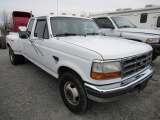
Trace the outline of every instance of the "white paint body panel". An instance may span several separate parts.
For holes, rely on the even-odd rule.
[[[85,36],[59,37],[51,37],[50,35],[50,38],[45,40],[35,40],[38,39],[33,37],[33,33],[34,27],[33,27],[30,39],[34,42],[35,46],[40,50],[42,54],[36,52],[31,43],[28,39],[19,39],[18,34],[16,35],[8,35],[7,38],[7,43],[10,44],[13,51],[19,52],[24,56],[30,60],[35,64],[55,77],[58,78],[58,70],[61,66],[65,66],[70,68],[77,72],[85,82],[98,85],[108,84],[122,81],[122,79],[120,78],[113,79],[109,80],[105,80],[99,81],[95,80],[90,77],[92,64],[94,60],[106,60],[120,59],[151,51],[152,49],[149,45],[141,43],[118,38],[99,36],[89,36],[83,37]],[[58,63],[54,60],[53,56],[57,56],[59,59]],[[48,22],[49,30],[49,34],[52,34],[50,26],[50,23]],[[49,21],[49,17],[46,20]],[[35,27],[35,22],[34,25]]]

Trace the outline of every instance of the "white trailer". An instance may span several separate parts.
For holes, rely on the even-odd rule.
[[[126,18],[139,28],[157,29],[159,29],[160,31],[160,6],[156,5],[146,5],[145,8],[135,9],[128,8],[124,9],[117,9],[116,11],[112,12],[95,13],[90,14],[90,17],[95,18],[93,17],[97,17],[114,16],[120,16]]]

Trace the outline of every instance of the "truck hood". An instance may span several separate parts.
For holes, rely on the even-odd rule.
[[[101,36],[85,36],[87,37],[81,36],[79,36],[74,37],[61,37],[58,39],[68,43],[73,44],[77,46],[82,47],[89,50],[93,51],[100,54],[103,58],[104,59],[115,59],[127,57],[143,53],[153,50],[152,49],[149,44],[148,46],[147,44],[133,41],[131,41],[123,39],[111,37]]]
[[[141,34],[145,34],[158,35],[160,36],[160,30],[144,29],[136,28],[120,28],[119,30],[122,32],[126,32],[135,33],[139,34],[137,33]]]

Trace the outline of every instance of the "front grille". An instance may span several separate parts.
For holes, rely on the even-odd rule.
[[[122,73],[122,77],[126,77],[135,73],[145,68],[151,64],[152,58],[152,52],[148,52],[146,53],[132,57],[124,59],[122,62],[122,67],[123,65],[122,69],[123,67]]]

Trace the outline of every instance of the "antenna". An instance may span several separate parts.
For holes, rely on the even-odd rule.
[[[58,7],[59,3],[58,5],[58,0],[57,1],[57,34],[56,32],[57,39],[59,39],[57,35],[58,35]]]
[[[58,0],[57,1],[57,17],[58,15]]]

